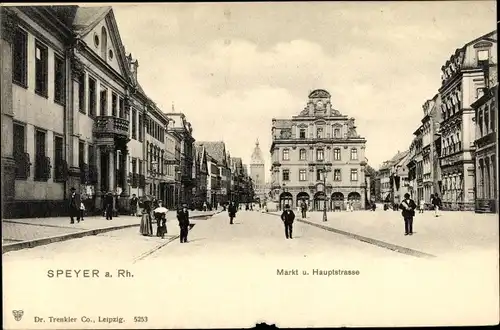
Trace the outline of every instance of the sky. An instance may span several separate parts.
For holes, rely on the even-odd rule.
[[[332,106],[343,114],[355,118],[358,133],[367,139],[366,156],[370,165],[377,169],[383,161],[408,148],[423,116],[422,105],[436,94],[440,84],[440,68],[458,48],[478,37],[496,29],[495,1],[435,1],[431,2],[383,2],[199,3],[113,5],[113,10],[125,50],[139,61],[138,75],[140,83],[148,95],[165,112],[175,111],[184,113],[192,124],[194,138],[199,141],[223,140],[232,157],[240,157],[248,164],[257,139],[266,158],[266,168],[270,170],[271,118],[289,118],[299,113],[306,105],[309,92],[315,89],[327,89],[331,95]]]

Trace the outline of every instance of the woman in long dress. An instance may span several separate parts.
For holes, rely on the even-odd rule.
[[[151,215],[151,202],[149,201],[144,201],[143,204],[142,216],[141,220],[140,229],[140,233],[145,236],[152,236],[153,234]]]

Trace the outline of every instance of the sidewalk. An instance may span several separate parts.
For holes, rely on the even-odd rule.
[[[427,211],[422,214],[416,213],[413,224],[414,236],[404,236],[404,222],[399,211],[385,211],[377,209],[376,211],[335,212],[328,212],[328,222],[322,222],[322,212],[308,212],[306,221],[331,228],[406,248],[437,256],[449,254],[487,251],[492,252],[498,251],[499,239],[499,223],[497,214],[476,214],[472,212],[444,211],[439,217],[435,217],[433,211]],[[300,222],[300,213],[296,217]]]
[[[2,219],[2,245],[4,253],[21,248],[31,247],[69,239],[98,234],[103,232],[131,227],[140,226],[141,217],[122,215],[118,217],[113,217],[113,220],[107,220],[102,216],[85,217],[83,222],[71,224],[68,217],[16,219]],[[216,213],[216,211],[209,212],[195,211],[190,211],[190,217],[210,216]],[[176,211],[171,211],[167,213],[167,219],[171,221],[176,218]]]

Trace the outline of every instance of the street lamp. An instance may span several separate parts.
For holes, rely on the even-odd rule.
[[[326,179],[327,173],[331,171],[331,164],[324,164],[318,167],[319,171],[320,170],[323,175],[323,186],[325,198],[323,214],[323,222],[326,222],[327,220],[327,210],[326,212],[327,204],[327,196],[326,183]]]

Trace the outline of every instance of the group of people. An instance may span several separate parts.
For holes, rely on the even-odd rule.
[[[140,233],[144,236],[153,236],[153,219],[155,219],[157,225],[156,236],[159,237],[164,238],[168,231],[167,228],[167,221],[166,214],[168,210],[162,206],[162,201],[151,201],[147,200],[142,203],[143,205],[141,222],[140,227]],[[180,243],[188,243],[187,238],[190,224],[189,217],[189,212],[186,204],[183,204],[181,208],[177,212],[177,218],[180,229]]]
[[[83,201],[81,196],[73,186],[70,190],[71,191],[69,201],[70,224],[74,224],[76,220],[78,224],[81,220],[83,223],[86,208]],[[103,199],[103,205],[104,215],[107,220],[112,220],[113,216],[113,206],[114,198],[112,193],[108,192]]]

